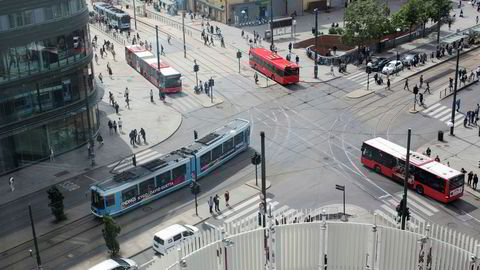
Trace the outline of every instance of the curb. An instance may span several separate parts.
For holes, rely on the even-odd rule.
[[[375,90],[370,90],[368,91],[361,89],[357,90],[355,90],[345,95],[347,97],[351,99],[357,99],[368,95],[376,93],[375,92]]]

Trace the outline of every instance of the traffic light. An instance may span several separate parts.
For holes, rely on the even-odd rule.
[[[190,186],[192,194],[196,195],[200,193],[200,186],[195,180]]]
[[[214,80],[215,79],[211,78],[209,80],[209,87],[215,86],[214,85]]]
[[[242,56],[242,54],[240,50],[238,50],[236,56],[239,60]]]
[[[254,152],[256,153],[252,156],[251,161],[251,163],[254,165],[259,165],[261,162],[261,155],[258,154],[260,153]]]
[[[198,72],[199,70],[199,66],[200,65],[196,64],[194,66],[194,72]]]
[[[416,85],[413,89],[413,92],[416,96],[418,94],[419,90],[417,86]]]
[[[315,27],[312,27],[312,34],[315,35]]]

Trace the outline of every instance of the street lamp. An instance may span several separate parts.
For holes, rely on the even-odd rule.
[[[457,85],[458,80],[459,64],[460,47],[463,43],[463,39],[461,39],[459,43],[457,45],[457,53],[456,62],[455,79],[454,92],[452,104],[452,111],[451,122],[452,124],[450,128],[450,135],[454,136],[455,116],[455,111],[456,113],[455,107],[456,103]]]
[[[396,28],[396,33],[397,33],[394,39],[394,43],[393,47],[395,48],[395,44],[398,33],[402,30],[400,28]],[[398,62],[399,58],[398,50],[396,50],[396,55],[397,57],[396,58]]]
[[[318,8],[316,8],[314,9],[315,15],[315,46],[314,51],[315,49],[314,60],[314,78],[318,78],[318,73],[317,56],[317,48],[318,30]]]
[[[367,91],[369,91],[369,78],[371,71],[372,66],[372,62],[368,62],[367,65],[366,69],[367,75]]]
[[[193,68],[196,75],[196,87],[198,90],[198,76],[199,66],[196,61],[196,59],[194,60],[194,64]]]

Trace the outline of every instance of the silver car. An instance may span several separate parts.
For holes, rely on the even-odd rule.
[[[382,72],[384,74],[393,74],[403,69],[403,65],[401,61],[397,60],[392,60],[394,61],[391,61],[386,65],[383,67]]]

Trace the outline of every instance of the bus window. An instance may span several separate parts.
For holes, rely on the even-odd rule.
[[[115,205],[115,194],[111,194],[111,195],[106,196],[106,207],[110,207]]]
[[[237,146],[244,142],[244,139],[243,132],[240,133],[234,136],[234,140],[235,146]]]
[[[232,149],[234,148],[234,144],[233,140],[235,139],[232,138],[223,143],[223,149],[224,153],[226,153]]]
[[[160,187],[166,184],[170,181],[171,181],[171,172],[170,170],[161,174],[156,177],[156,186],[159,187]]]
[[[372,160],[373,158],[373,149],[368,145],[364,144],[362,148],[362,156],[366,158],[367,159]]]
[[[122,192],[122,202],[124,202],[128,200],[137,196],[137,186],[135,185],[123,191]]]
[[[185,179],[186,169],[186,164],[182,164],[184,165],[180,165],[180,166],[173,169],[172,170],[172,179],[175,180],[183,180]]]
[[[212,150],[212,160],[215,160],[219,158],[222,154],[222,145],[220,145],[216,147]]]
[[[206,153],[200,157],[200,168],[202,168],[208,165],[211,161],[211,153],[210,151]]]
[[[150,191],[154,189],[154,178],[150,178],[150,179],[144,181],[139,184],[139,194],[144,194],[149,192]]]

